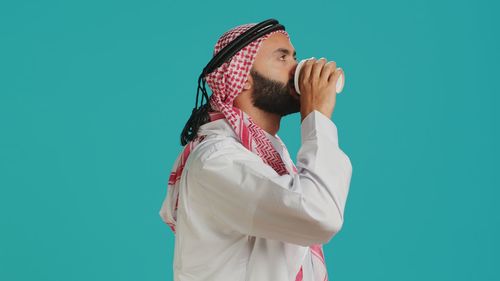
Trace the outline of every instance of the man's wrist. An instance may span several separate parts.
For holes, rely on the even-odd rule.
[[[308,108],[306,109],[301,109],[301,124],[305,118],[312,112],[315,110],[316,110],[331,120],[332,110],[324,109]]]

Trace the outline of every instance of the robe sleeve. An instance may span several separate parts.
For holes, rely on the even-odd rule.
[[[336,125],[328,117],[315,110],[306,116],[301,122],[301,146],[297,154],[297,174],[279,175],[259,157],[235,141],[219,141],[210,152],[197,158],[191,163],[190,178],[196,182],[215,217],[224,225],[243,234],[272,239],[305,246],[327,243],[342,227],[346,202],[352,173],[352,167],[349,157],[339,148]]]

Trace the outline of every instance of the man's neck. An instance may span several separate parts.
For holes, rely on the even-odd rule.
[[[279,130],[280,126],[281,116],[271,113],[262,110],[254,107],[250,109],[245,109],[244,112],[248,114],[257,125],[265,131],[273,136],[275,136]]]

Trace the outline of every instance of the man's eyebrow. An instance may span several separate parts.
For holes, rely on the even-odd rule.
[[[289,50],[285,48],[280,48],[276,49],[273,53],[273,54],[276,53],[283,53],[289,55],[291,53],[290,50]],[[295,49],[293,55],[295,58],[296,54],[296,50]]]

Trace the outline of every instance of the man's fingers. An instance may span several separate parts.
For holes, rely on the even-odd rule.
[[[336,83],[341,74],[343,74],[343,72],[342,68],[337,68],[335,71],[331,72],[331,73],[328,79],[328,83]]]
[[[299,81],[301,81],[302,82],[298,84],[300,84],[305,81],[308,81],[310,78],[311,72],[311,68],[314,62],[314,60],[313,59],[309,59],[305,62],[304,62],[300,70],[299,77]]]
[[[335,71],[336,67],[336,63],[334,61],[330,61],[324,65],[321,71],[320,78],[322,80],[328,80],[329,77],[331,73]]]
[[[321,71],[323,67],[326,62],[326,59],[324,58],[320,58],[320,59],[315,61],[312,67],[310,78],[311,79],[314,81],[318,81]]]

